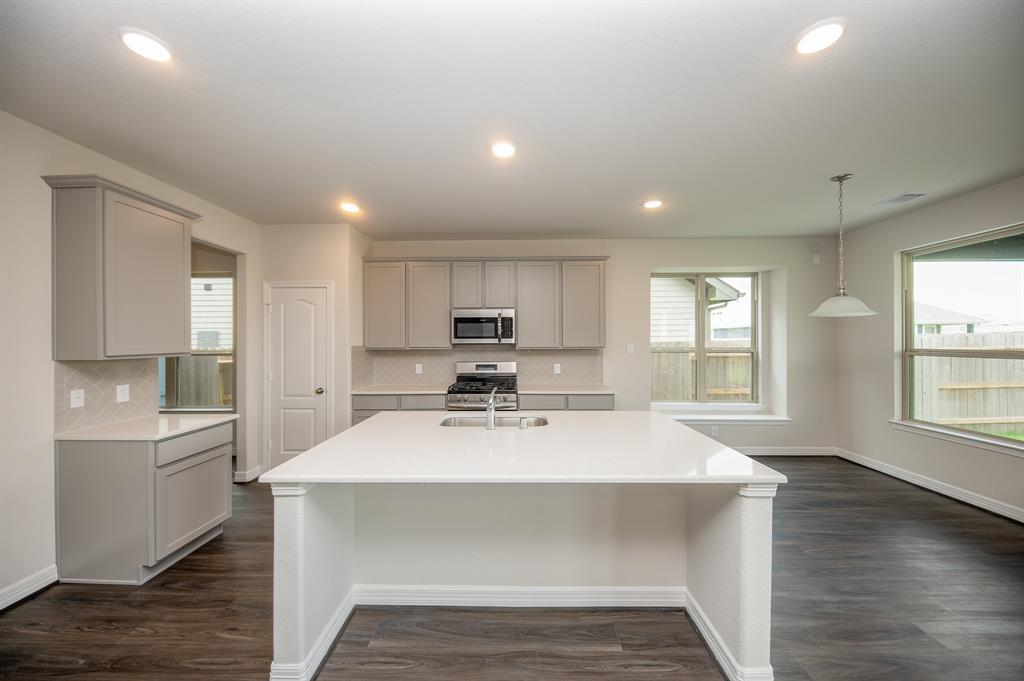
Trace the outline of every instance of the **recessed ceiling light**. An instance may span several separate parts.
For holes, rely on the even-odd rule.
[[[656,209],[661,208],[664,204],[663,200],[659,199],[648,199],[643,204],[644,209]]]
[[[172,57],[170,49],[162,40],[147,32],[133,28],[123,28],[120,32],[122,42],[135,53],[147,59],[163,62],[169,61]]]
[[[494,155],[500,158],[511,158],[516,152],[516,148],[513,142],[503,140],[494,143],[491,148]]]
[[[806,29],[797,37],[796,50],[802,54],[812,54],[828,48],[839,40],[845,32],[846,20],[840,17],[834,17],[817,22]]]
[[[344,202],[339,205],[341,210],[347,213],[358,213],[362,210],[360,208],[357,204],[350,202]]]

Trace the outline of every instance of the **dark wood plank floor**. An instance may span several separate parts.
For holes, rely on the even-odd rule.
[[[778,681],[886,680],[911,681],[1022,681],[1024,677],[1024,527],[837,459],[763,458],[791,478],[776,498],[773,657]],[[79,681],[262,681],[267,678],[271,653],[272,500],[266,487],[251,484],[234,488],[235,514],[222,536],[141,588],[56,585],[0,614],[0,680],[64,679]],[[612,679],[703,681],[722,678],[683,613],[678,611],[520,610],[417,608],[359,608],[322,669],[322,681],[369,681],[389,679],[505,680]]]

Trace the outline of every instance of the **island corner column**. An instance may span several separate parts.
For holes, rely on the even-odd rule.
[[[273,657],[269,678],[273,681],[304,681],[313,678],[319,665],[355,605],[354,580],[354,490],[351,484],[273,483],[274,511],[273,602]]]
[[[687,610],[730,678],[748,681],[770,681],[774,678],[770,660],[772,568],[772,524],[773,502],[777,489],[777,483],[747,483],[736,485],[701,484],[687,487]]]

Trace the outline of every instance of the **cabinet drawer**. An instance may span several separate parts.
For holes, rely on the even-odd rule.
[[[398,395],[354,395],[352,398],[352,406],[353,410],[398,410]]]
[[[230,518],[231,514],[231,445],[224,445],[156,470],[155,475],[155,493],[156,499],[155,520],[156,558],[162,558]]]
[[[568,403],[568,409],[573,410],[614,410],[614,395],[601,395],[569,395],[567,399]]]
[[[519,410],[538,410],[543,409],[558,410],[562,410],[566,408],[566,395],[539,394],[531,395],[519,395]]]
[[[233,437],[233,424],[229,422],[210,428],[190,433],[156,443],[156,466],[163,466],[232,441]]]
[[[446,395],[403,395],[400,399],[401,409],[406,410],[442,410],[446,408]]]
[[[353,426],[366,420],[380,412],[373,410],[356,410],[352,412],[352,424]]]

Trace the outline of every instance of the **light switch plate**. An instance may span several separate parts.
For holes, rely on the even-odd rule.
[[[423,367],[421,363],[416,363],[415,366],[415,374],[419,375],[423,373]]]
[[[553,373],[557,375],[561,373],[561,367],[560,363],[554,363],[553,368]]]
[[[635,349],[634,343],[627,343],[627,354],[633,354]]]
[[[74,389],[69,392],[69,398],[70,408],[80,408],[84,407],[85,401],[85,393],[84,389]]]
[[[121,403],[129,401],[130,397],[130,388],[129,384],[121,384],[116,386],[116,402]]]
[[[716,438],[719,434],[719,426],[715,425],[711,425],[711,436]]]
[[[821,261],[821,257],[820,254],[813,254],[812,257],[812,264],[817,265],[819,265]]]

